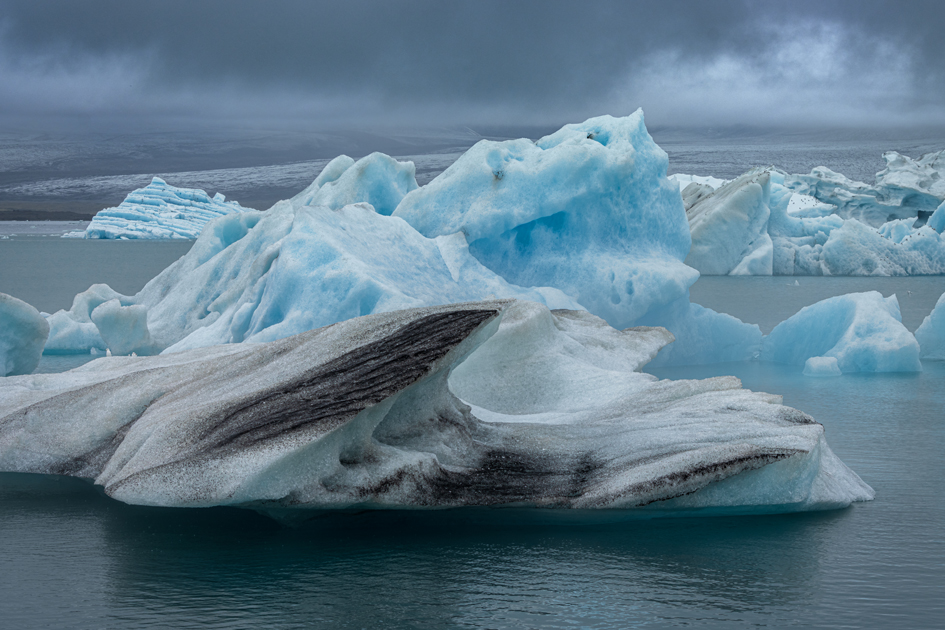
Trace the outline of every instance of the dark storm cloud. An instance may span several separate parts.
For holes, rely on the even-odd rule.
[[[0,109],[5,123],[75,116],[107,124],[116,120],[205,124],[221,121],[294,124],[301,120],[371,124],[544,123],[602,113],[626,114],[642,104],[651,123],[680,124],[759,122],[942,122],[945,3],[724,1],[594,2],[380,2],[101,1],[95,2],[0,2]]]

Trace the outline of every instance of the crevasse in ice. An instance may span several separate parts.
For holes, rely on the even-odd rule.
[[[68,233],[63,237],[97,239],[195,239],[207,222],[218,217],[247,210],[234,201],[227,202],[224,195],[217,193],[211,198],[204,190],[173,187],[157,176],[147,186],[129,193],[119,206],[102,210],[97,213],[84,231]]]
[[[0,470],[71,475],[94,479],[108,495],[128,503],[169,506],[239,505],[281,517],[305,508],[436,507],[474,505],[511,505],[555,508],[632,509],[627,516],[778,512],[835,508],[873,498],[873,492],[829,450],[822,426],[804,413],[781,405],[780,397],[743,390],[733,376],[696,381],[662,381],[638,371],[672,336],[662,327],[618,331],[586,311],[554,311],[533,302],[487,301],[370,315],[267,343],[224,345],[153,357],[107,357],[66,373],[0,379]]]

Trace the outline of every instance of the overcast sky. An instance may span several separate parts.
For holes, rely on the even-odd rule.
[[[402,1],[266,2],[177,0],[52,2],[0,0],[0,130],[58,128],[167,130],[254,127],[314,129],[331,126],[540,125],[579,120],[604,113],[624,115],[642,106],[650,126],[774,125],[885,126],[945,124],[945,4],[942,0],[880,1],[659,0],[654,2]]]

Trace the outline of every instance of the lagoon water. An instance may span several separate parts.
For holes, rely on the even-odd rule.
[[[616,627],[781,628],[940,628],[945,614],[945,363],[925,362],[921,373],[807,378],[798,367],[748,363],[652,370],[660,378],[699,378],[734,373],[748,388],[775,393],[824,424],[833,451],[876,490],[876,500],[838,511],[777,516],[716,517],[604,522],[594,516],[506,510],[463,510],[326,514],[291,528],[249,511],[225,508],[181,510],[128,506],[107,498],[89,482],[49,476],[0,474],[0,626],[12,628],[612,628]],[[0,241],[0,289],[49,312],[70,306],[74,294],[99,281],[129,295],[190,248],[190,242],[101,242],[18,235]],[[703,278],[692,288],[692,300],[760,325],[765,332],[803,306],[833,295],[871,289],[899,296],[905,325],[913,331],[945,288],[945,278],[795,278],[724,278]],[[707,173],[724,152],[726,177],[741,171],[745,160],[780,163],[768,154],[749,155],[667,143],[677,171]],[[92,357],[45,358],[40,370],[61,372]],[[850,176],[875,172],[878,150],[868,147],[872,160]]]

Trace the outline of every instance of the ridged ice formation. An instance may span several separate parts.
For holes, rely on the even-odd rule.
[[[300,508],[516,505],[562,508],[641,508],[650,511],[707,509],[711,511],[758,512],[833,508],[872,498],[872,491],[833,455],[823,438],[823,427],[803,413],[780,405],[779,397],[742,390],[737,379],[728,377],[696,381],[662,381],[638,371],[673,337],[663,328],[618,331],[584,311],[554,311],[533,303],[492,301],[400,311],[359,318],[265,344],[232,344],[155,357],[108,357],[68,373],[7,378],[0,382],[0,470],[93,477],[110,496],[129,503],[171,506],[237,505],[275,514]]]

